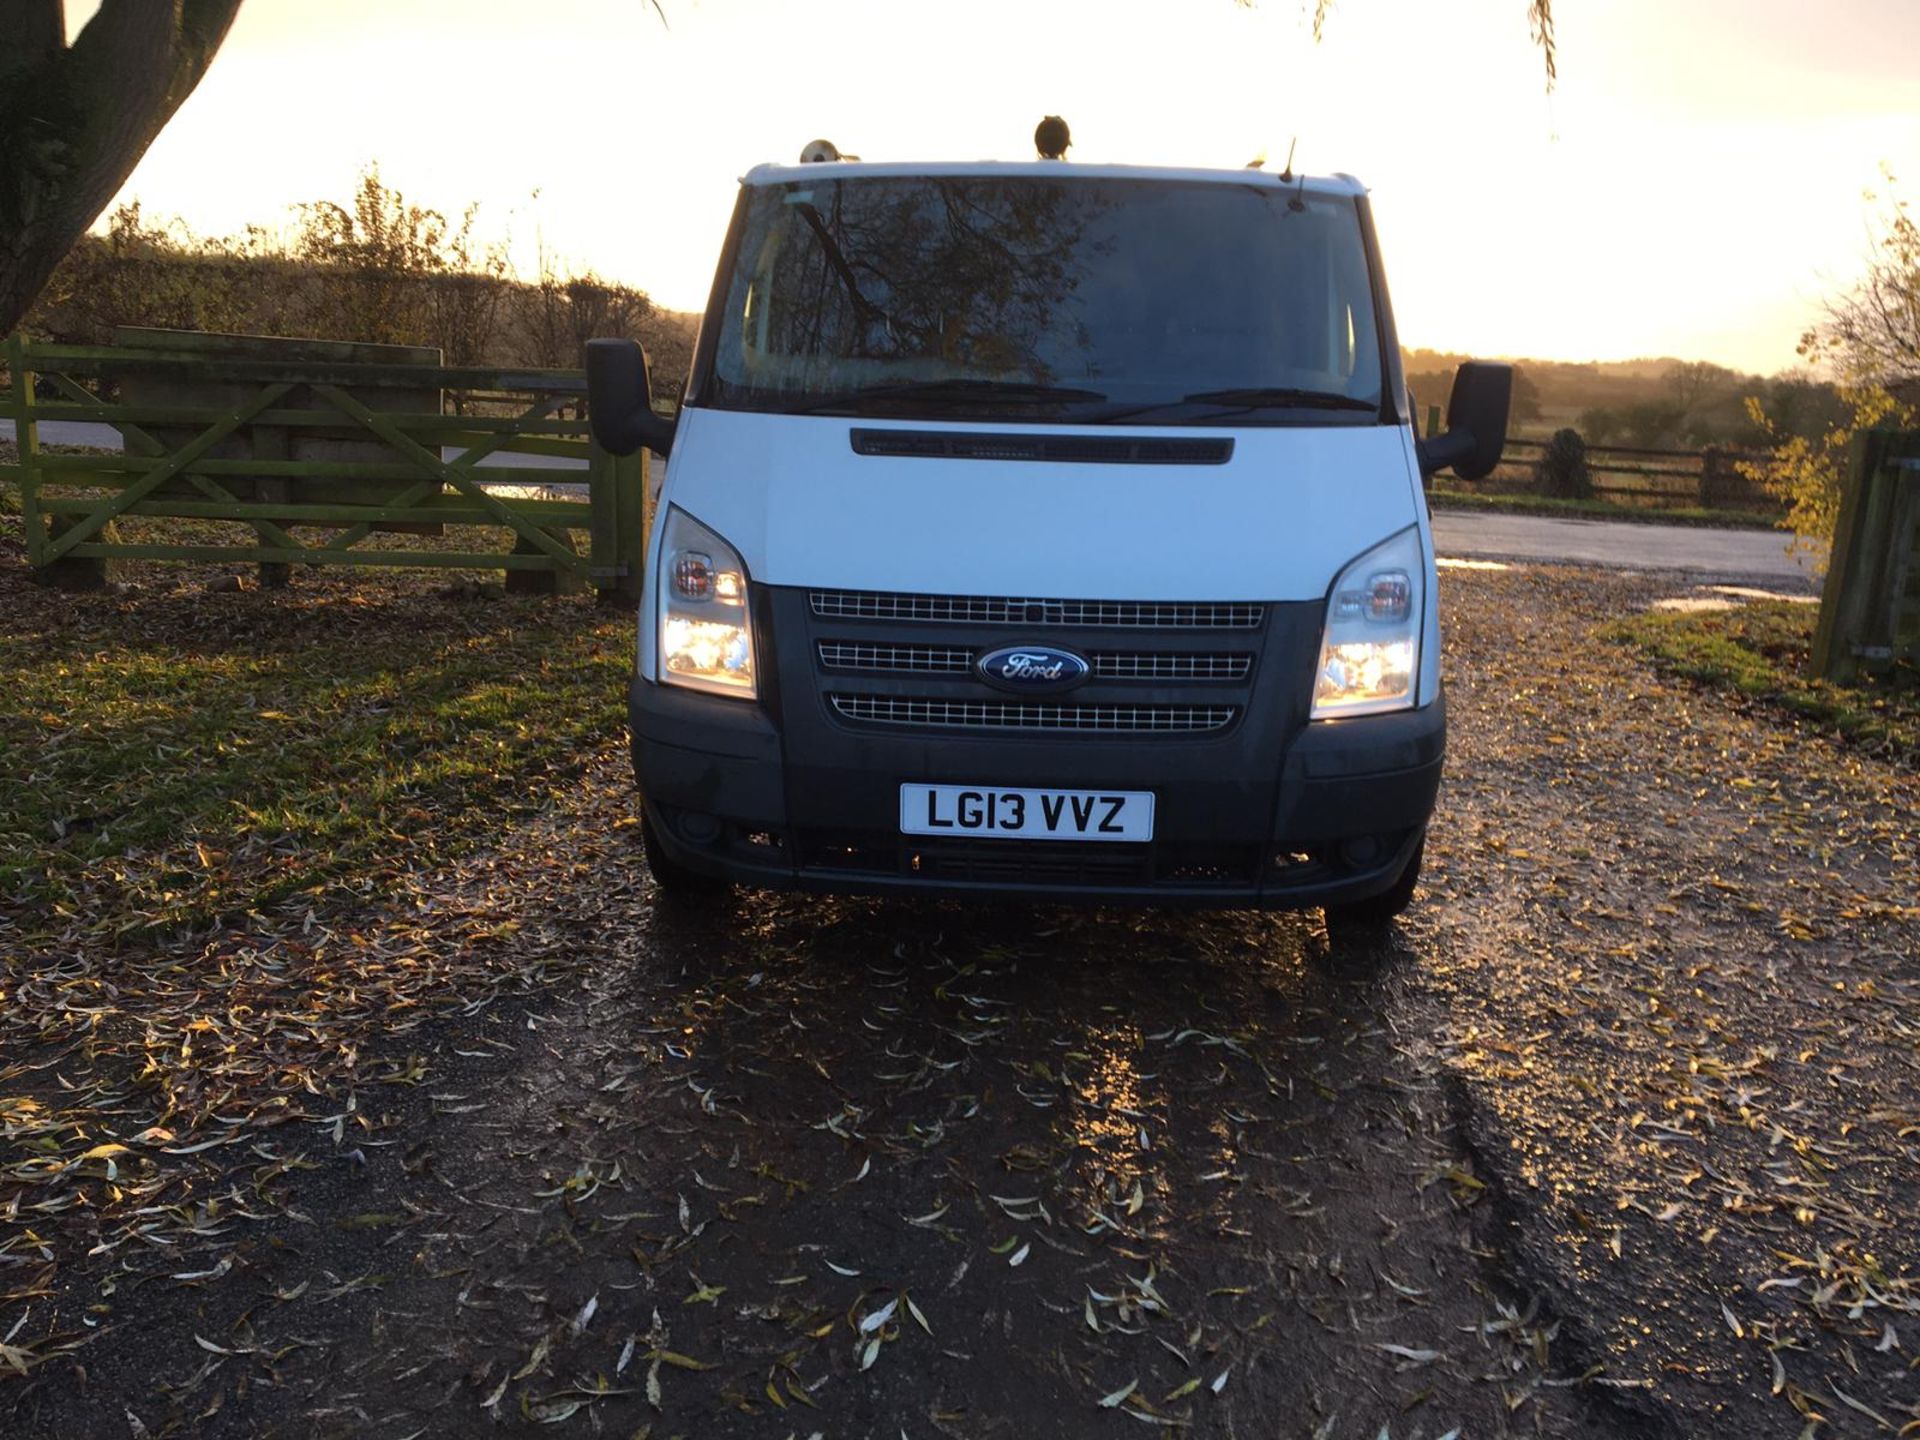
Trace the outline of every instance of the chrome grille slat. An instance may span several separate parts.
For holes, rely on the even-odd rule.
[[[821,668],[830,671],[885,674],[970,675],[977,652],[971,648],[857,641],[821,640],[816,647]],[[1159,682],[1229,682],[1243,680],[1250,671],[1252,656],[1241,652],[1094,652],[1090,657],[1095,679]]]
[[[824,618],[896,621],[900,622],[1038,626],[1062,625],[1092,628],[1197,629],[1259,629],[1264,619],[1264,606],[1248,602],[1102,601],[1012,597],[937,595],[834,590],[809,592],[812,614]]]
[[[856,671],[876,673],[965,674],[971,671],[975,652],[968,648],[904,645],[881,643],[822,641],[817,645],[821,668],[839,671]]]
[[[1244,679],[1251,668],[1251,655],[1228,653],[1103,653],[1092,655],[1095,678],[1105,679],[1168,681],[1235,681]]]
[[[861,723],[892,726],[1097,733],[1206,733],[1230,726],[1237,712],[1233,706],[1148,706],[952,700],[837,693],[827,697],[836,712],[846,719]]]

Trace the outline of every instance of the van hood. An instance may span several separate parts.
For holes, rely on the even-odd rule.
[[[1162,600],[1320,600],[1345,562],[1425,514],[1411,442],[1405,428],[1385,425],[1219,428],[969,424],[784,415],[683,408],[662,496],[727,539],[740,552],[752,579],[762,584],[885,591]],[[854,430],[1034,436],[1231,440],[1231,457],[1223,463],[1181,464],[871,455],[855,452]]]

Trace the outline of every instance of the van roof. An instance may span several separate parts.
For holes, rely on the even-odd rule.
[[[1366,194],[1366,187],[1350,175],[1281,177],[1278,172],[1262,169],[1228,169],[1097,164],[1052,160],[1016,162],[988,161],[962,162],[875,162],[853,161],[758,165],[741,178],[744,185],[769,185],[853,177],[1025,177],[1154,180],[1296,188],[1323,195],[1354,197]]]

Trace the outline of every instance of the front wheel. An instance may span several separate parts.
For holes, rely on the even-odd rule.
[[[1423,834],[1398,881],[1387,891],[1363,900],[1324,906],[1324,916],[1329,933],[1336,936],[1360,934],[1382,930],[1410,905],[1421,872],[1425,839]]]

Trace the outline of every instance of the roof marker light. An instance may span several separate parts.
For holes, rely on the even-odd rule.
[[[1066,122],[1060,116],[1048,115],[1040,122],[1034,133],[1034,143],[1041,159],[1063,160],[1072,143],[1070,130]]]

